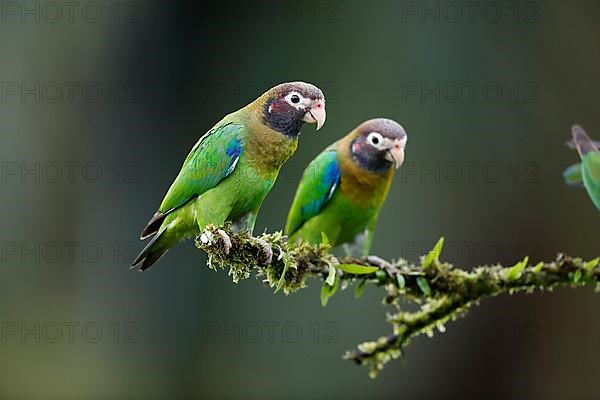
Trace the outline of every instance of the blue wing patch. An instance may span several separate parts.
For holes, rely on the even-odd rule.
[[[324,204],[330,200],[338,184],[340,176],[340,171],[337,159],[336,153],[331,152],[331,160],[324,166],[323,171],[314,171],[320,176],[316,176],[317,182],[315,190],[316,197],[312,198],[308,203],[301,207],[301,212],[303,220],[307,220],[318,213]]]
[[[285,230],[286,234],[290,235],[297,231],[305,222],[318,214],[334,194],[340,180],[341,174],[337,159],[337,150],[334,144],[331,147],[324,151],[311,162],[304,172],[296,193],[292,206],[289,212]]]
[[[214,187],[233,172],[243,151],[243,125],[234,123],[228,123],[212,129],[199,140],[188,155],[180,172],[167,193],[159,209],[160,213],[168,213],[187,203],[191,199],[201,195]]]
[[[242,145],[240,139],[235,139],[228,143],[226,150],[226,155],[231,158],[231,162],[229,168],[227,169],[226,176],[228,176],[232,173],[236,166],[239,160],[240,156],[242,152]]]

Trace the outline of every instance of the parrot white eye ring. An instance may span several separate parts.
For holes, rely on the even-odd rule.
[[[309,102],[302,95],[295,91],[293,91],[288,94],[285,98],[288,103],[294,107],[298,108],[302,107],[303,104],[307,104]]]
[[[368,135],[367,139],[370,144],[377,148],[381,147],[383,143],[383,137],[380,133],[376,132],[372,132]]]

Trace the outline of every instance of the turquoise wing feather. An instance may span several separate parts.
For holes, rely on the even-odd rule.
[[[304,172],[289,213],[285,231],[287,235],[291,235],[299,229],[303,223],[319,213],[324,206],[332,197],[337,187],[340,177],[340,170],[337,158],[337,146],[334,144],[325,150],[311,162]]]
[[[186,204],[189,200],[198,196],[215,187],[222,180],[231,174],[235,168],[243,150],[245,129],[242,124],[232,123],[225,123],[212,129],[199,139],[188,155],[180,172],[168,191],[159,209],[159,213],[168,213]]]

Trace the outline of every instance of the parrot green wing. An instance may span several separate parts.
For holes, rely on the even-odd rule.
[[[232,173],[235,168],[243,150],[244,127],[240,124],[229,122],[216,126],[199,139],[188,155],[181,170],[167,193],[159,208],[159,213],[166,214],[182,206],[192,199],[215,187],[218,183]]]
[[[583,157],[582,166],[583,164],[583,180],[586,188],[591,199],[597,208],[600,209],[600,152],[592,152]]]
[[[571,166],[564,171],[563,174],[564,179],[567,185],[575,187],[583,187],[582,164],[578,163]]]
[[[287,235],[291,235],[299,229],[305,222],[319,213],[319,212],[331,198],[337,187],[340,177],[340,170],[337,159],[337,145],[334,143],[313,160],[309,165],[304,172],[289,213],[286,225],[285,231]]]
[[[600,152],[593,152],[595,153],[590,153],[584,158],[583,165],[584,163],[586,173],[589,177],[592,180],[598,185],[600,185]]]

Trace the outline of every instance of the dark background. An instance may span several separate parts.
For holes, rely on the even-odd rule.
[[[327,99],[328,122],[318,134],[306,126],[297,153],[284,168],[258,219],[256,232],[281,230],[302,168],[323,148],[367,118],[386,116],[401,122],[408,132],[407,162],[397,175],[379,222],[372,252],[386,258],[403,257],[414,261],[443,235],[448,239],[444,258],[466,268],[497,261],[510,266],[528,254],[532,261],[551,260],[560,251],[590,259],[598,255],[599,215],[583,191],[564,186],[561,171],[578,157],[564,146],[573,123],[580,123],[599,139],[600,4],[596,1],[484,2],[471,9],[461,2],[343,1],[219,2],[189,4],[167,1],[80,2],[71,15],[62,3],[40,2],[0,2],[0,159],[2,163],[0,297],[0,399],[309,398],[479,398],[576,399],[597,398],[600,336],[599,299],[590,289],[504,296],[488,300],[448,327],[447,334],[414,340],[403,359],[389,364],[377,380],[368,379],[366,370],[341,360],[340,355],[360,342],[389,333],[380,291],[369,286],[361,300],[355,300],[351,289],[336,295],[325,309],[319,303],[320,283],[312,279],[307,289],[291,296],[275,295],[254,278],[234,285],[225,271],[209,271],[205,255],[188,242],[177,247],[147,273],[130,272],[127,265],[142,246],[137,236],[159,203],[193,143],[222,116],[245,105],[277,82],[305,80],[322,87]]]

